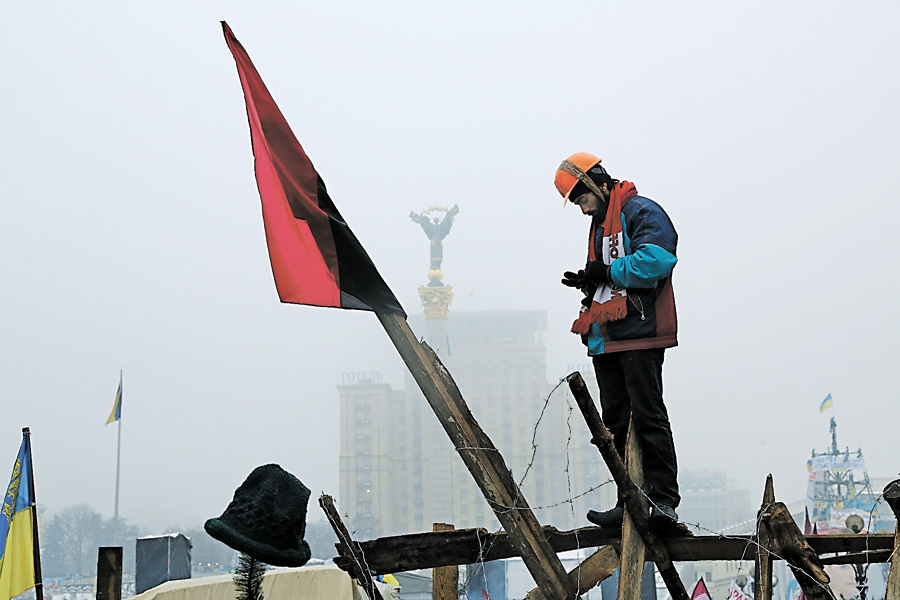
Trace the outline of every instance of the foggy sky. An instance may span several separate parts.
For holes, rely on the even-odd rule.
[[[805,495],[807,457],[829,443],[828,418],[817,407],[832,392],[841,447],[863,448],[871,476],[895,476],[897,409],[897,191],[900,84],[900,6],[890,2],[694,2],[442,3],[183,2],[9,3],[2,21],[0,184],[0,399],[0,475],[11,469],[24,425],[32,428],[37,500],[49,512],[84,502],[111,518],[114,500],[116,427],[104,425],[124,369],[121,517],[157,528],[193,526],[221,513],[235,489],[256,465],[277,461],[312,489],[311,519],[319,492],[338,495],[338,393],[342,372],[379,370],[395,387],[403,384],[403,365],[373,314],[279,304],[268,261],[242,92],[218,22],[226,19],[247,50],[342,213],[409,314],[421,311],[415,287],[427,283],[428,240],[407,215],[434,205],[460,207],[455,226],[444,244],[444,281],[455,288],[452,310],[547,309],[548,381],[556,382],[571,365],[587,363],[579,338],[567,333],[580,299],[558,283],[561,273],[584,263],[588,220],[571,206],[564,208],[551,180],[559,161],[577,150],[598,154],[609,171],[666,207],[680,235],[674,279],[681,345],[665,354],[665,392],[682,470],[722,469],[760,499],[766,474],[773,473],[777,498],[791,502]]]

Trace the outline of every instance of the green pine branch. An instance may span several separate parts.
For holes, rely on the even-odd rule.
[[[237,592],[236,600],[264,600],[264,596],[262,588],[263,578],[268,567],[268,565],[244,553],[241,552],[234,576],[234,584]]]

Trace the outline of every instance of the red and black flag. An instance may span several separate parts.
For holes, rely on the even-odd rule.
[[[278,293],[282,302],[374,311],[384,313],[405,313],[364,249],[338,211],[328,194],[324,183],[294,135],[249,57],[227,24],[222,21],[224,36],[235,60],[245,97],[255,163],[255,173],[260,195],[269,255]]]

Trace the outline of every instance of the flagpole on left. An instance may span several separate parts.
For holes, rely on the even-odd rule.
[[[38,516],[36,499],[34,493],[34,477],[33,464],[30,440],[30,428],[26,427],[22,429],[23,435],[27,440],[29,450],[28,454],[29,468],[29,487],[32,492],[31,497],[32,521],[33,549],[34,577],[36,600],[43,600],[43,590],[40,555],[40,549],[38,529]]]
[[[117,535],[119,516],[119,501],[120,479],[121,434],[122,423],[121,414],[121,395],[119,401],[119,411],[117,440],[117,459],[116,474],[115,495],[113,525],[113,545],[118,543]],[[123,373],[120,368],[120,379],[119,394],[122,394]]]
[[[117,545],[117,534],[119,515],[119,501],[120,479],[120,465],[121,443],[121,428],[122,422],[120,418],[118,422],[117,461],[116,476],[115,497],[113,523],[113,543]]]

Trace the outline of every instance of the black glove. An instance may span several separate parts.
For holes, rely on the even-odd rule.
[[[581,288],[584,283],[584,270],[579,270],[577,273],[569,271],[565,271],[561,283],[566,286],[576,288]]]
[[[610,275],[610,267],[604,264],[599,259],[588,263],[584,271],[584,284],[590,284],[599,285],[611,282]]]

